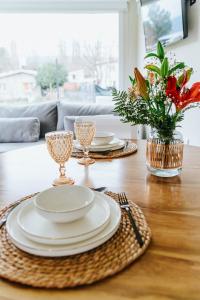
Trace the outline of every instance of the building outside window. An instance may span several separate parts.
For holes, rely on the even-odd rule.
[[[1,14],[0,23],[0,103],[31,103],[39,101],[65,100],[71,102],[84,102],[99,103],[111,101],[111,91],[113,87],[118,87],[119,51],[119,13],[102,13],[19,13],[11,14],[7,13]]]

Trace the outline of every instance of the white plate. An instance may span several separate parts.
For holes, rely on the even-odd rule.
[[[27,204],[23,203],[18,206],[9,214],[6,225],[7,232],[11,240],[17,247],[26,252],[32,254],[47,257],[59,257],[72,255],[88,251],[102,244],[112,237],[115,233],[120,225],[121,215],[121,211],[119,205],[110,197],[106,195],[95,192],[96,196],[98,194],[101,199],[105,199],[109,205],[111,214],[110,221],[104,230],[97,235],[87,240],[73,244],[67,245],[57,245],[51,246],[37,243],[25,237],[17,223],[17,215],[21,208]]]
[[[93,141],[90,147],[91,148],[101,148],[103,149],[108,147],[112,147],[118,145],[121,141],[120,139],[116,138],[114,138],[111,142],[103,145],[99,145],[95,144],[95,142]],[[75,146],[81,148],[82,148],[82,147],[77,140],[73,141],[75,142]]]
[[[45,244],[56,245],[75,243],[81,241],[88,239],[97,234],[106,227],[109,221],[110,217],[110,208],[106,200],[100,197],[95,195],[94,200],[94,204],[90,211],[82,218],[76,221],[69,223],[55,223],[48,220],[39,215],[36,210],[34,206],[34,201],[30,201],[25,204],[21,209],[18,214],[17,220],[18,224],[26,237],[34,241]]]
[[[117,150],[123,148],[125,144],[125,141],[117,139],[118,140],[117,143],[113,144],[110,143],[110,144],[98,146],[92,145],[89,147],[89,151],[97,152],[101,152],[109,150]],[[80,150],[82,150],[82,146],[76,141],[74,143],[74,147]]]
[[[91,149],[90,147],[89,151],[94,152],[99,152],[112,151],[122,149],[125,145],[125,141],[121,141],[117,144],[119,145],[114,146],[111,148],[107,148],[103,149],[99,148],[96,147],[95,149],[93,148]]]

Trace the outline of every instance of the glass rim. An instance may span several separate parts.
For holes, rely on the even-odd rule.
[[[45,134],[45,139],[46,137],[61,136],[73,136],[73,132],[71,130],[67,131],[63,131],[65,130],[61,131],[55,131],[49,132]]]
[[[81,125],[80,126],[88,125],[93,126],[97,124],[93,121],[78,121],[78,120],[74,122],[74,126],[79,125],[77,126]]]

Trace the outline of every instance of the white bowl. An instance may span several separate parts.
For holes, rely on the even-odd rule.
[[[49,220],[53,222],[60,223],[66,223],[74,221],[79,219],[83,217],[90,210],[93,205],[94,201],[94,193],[88,188],[81,186],[75,186],[77,185],[72,186],[64,185],[66,186],[53,187],[42,192],[37,195],[34,199],[34,204],[37,211],[40,215]]]
[[[94,138],[93,139],[93,143],[96,145],[102,145],[109,144],[114,138],[115,134],[111,132],[109,132],[97,131]]]

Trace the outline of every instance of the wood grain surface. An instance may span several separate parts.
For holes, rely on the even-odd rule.
[[[138,152],[128,157],[110,160],[100,160],[87,168],[83,166],[78,165],[76,159],[71,159],[67,164],[68,174],[75,179],[76,183],[94,187],[106,186],[113,192],[126,192],[129,199],[135,202],[141,207],[152,230],[153,237],[152,242],[148,250],[141,258],[120,274],[88,287],[66,290],[44,290],[28,288],[0,280],[0,300],[30,300],[34,299],[49,300],[53,299],[58,300],[94,300],[98,299],[111,300],[124,300],[137,299],[141,300],[174,299],[200,300],[200,174],[200,147],[185,146],[183,171],[181,176],[170,178],[158,178],[148,174],[145,164],[145,141],[138,142]],[[24,196],[50,187],[53,180],[58,174],[58,169],[56,164],[48,155],[45,145],[41,145],[8,152],[0,155],[0,203],[1,207]]]

